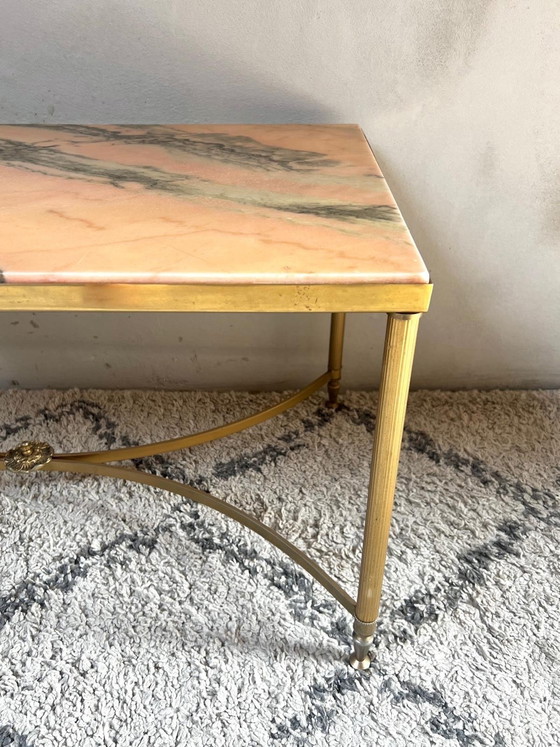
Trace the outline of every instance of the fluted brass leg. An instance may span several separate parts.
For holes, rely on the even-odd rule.
[[[330,379],[327,386],[328,390],[328,399],[326,403],[327,407],[334,409],[338,407],[338,398],[340,386],[345,320],[345,313],[333,313],[331,316],[330,341],[329,347],[328,370],[330,375]]]
[[[370,649],[378,615],[390,525],[413,358],[420,314],[405,314],[393,313],[388,315],[379,397],[364,534],[364,540],[354,630],[354,652],[349,661],[355,669],[368,669],[371,659]]]

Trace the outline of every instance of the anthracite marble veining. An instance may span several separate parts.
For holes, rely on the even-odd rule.
[[[157,125],[151,126],[123,125],[123,130],[110,129],[98,126],[70,125],[62,125],[56,127],[56,131],[90,138],[95,142],[114,142],[129,145],[140,145],[157,146],[186,153],[203,158],[207,158],[220,162],[269,171],[280,169],[288,171],[311,171],[335,165],[336,161],[327,158],[318,152],[291,149],[260,143],[252,137],[216,132],[209,133],[193,132],[187,136],[183,133],[174,132],[172,128]],[[138,129],[138,133],[133,134],[125,130]],[[45,127],[40,125],[31,125],[38,127]]]
[[[231,187],[226,189],[214,183],[182,173],[176,173],[150,166],[128,166],[64,152],[57,147],[45,144],[45,140],[34,144],[0,138],[0,161],[14,168],[30,169],[47,176],[61,173],[67,178],[106,183],[117,188],[122,188],[129,184],[140,185],[145,189],[166,192],[179,196],[195,197],[210,194],[219,188],[220,197],[244,205],[347,222],[362,221],[391,221],[399,218],[396,208],[386,205],[366,205],[343,203],[295,203],[273,202],[273,193],[263,193],[261,197],[249,196]],[[266,147],[247,137],[219,135],[206,135],[208,142],[197,141],[192,138],[181,139],[176,134],[162,133],[133,135],[97,127],[71,125],[58,127],[57,130],[82,136],[91,133],[95,142],[98,137],[105,141],[123,142],[129,145],[144,145],[183,149],[200,157],[267,170],[281,169],[291,171],[324,167],[333,163],[327,159],[318,160],[321,154]]]

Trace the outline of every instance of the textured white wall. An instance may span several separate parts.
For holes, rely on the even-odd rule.
[[[558,134],[560,130],[560,15],[557,0],[393,0],[131,0],[2,0],[0,7],[0,120],[4,122],[358,122],[363,126],[436,282],[432,310],[422,323],[414,383],[418,387],[560,386],[560,202]],[[126,386],[275,388],[297,385],[324,367],[328,320],[323,316],[202,316],[1,315],[0,386]],[[376,385],[383,319],[356,315],[349,320],[345,383],[357,387]]]

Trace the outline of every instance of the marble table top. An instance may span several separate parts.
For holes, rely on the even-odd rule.
[[[0,130],[0,269],[5,283],[161,283],[310,284],[429,283],[428,272],[359,126],[353,125],[159,125],[155,126],[1,125]]]

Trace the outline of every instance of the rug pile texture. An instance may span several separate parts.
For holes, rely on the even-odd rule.
[[[391,537],[375,663],[368,673],[348,668],[351,617],[296,565],[253,533],[215,512],[163,491],[104,478],[46,473],[0,475],[0,746],[37,747],[204,747],[342,745],[400,747],[415,745],[517,747],[559,744],[560,620],[560,392],[416,392],[410,398]],[[179,479],[230,501],[281,532],[316,559],[351,592],[355,594],[376,403],[375,393],[349,392],[339,413],[325,409],[321,393],[276,419],[216,443],[135,462],[135,467]],[[58,451],[107,448],[169,438],[235,419],[280,400],[280,394],[71,391],[4,392],[0,397],[2,439],[6,448],[28,439],[48,440]]]

